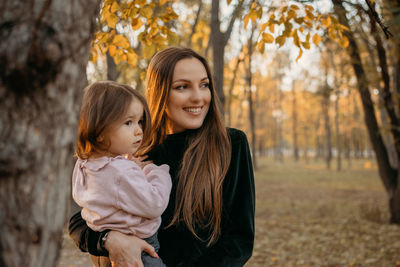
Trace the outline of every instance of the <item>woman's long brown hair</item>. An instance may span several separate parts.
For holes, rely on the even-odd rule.
[[[222,118],[219,99],[213,87],[212,76],[207,61],[201,56],[189,48],[177,47],[170,47],[159,52],[152,58],[147,71],[147,96],[152,122],[152,127],[148,143],[143,145],[145,149],[144,154],[163,142],[166,138],[168,118],[166,114],[166,108],[170,90],[171,90],[173,73],[177,62],[186,58],[197,58],[205,67],[209,80],[209,86],[211,93],[211,100],[209,109],[202,126],[194,134],[190,136],[178,175],[178,181],[176,195],[175,212],[169,226],[183,222],[194,235],[199,238],[196,228],[206,229],[209,233],[208,240],[208,245],[217,240],[221,232],[222,194],[222,186],[230,164],[231,152],[230,142]]]

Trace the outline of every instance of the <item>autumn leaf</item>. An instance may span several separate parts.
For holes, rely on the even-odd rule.
[[[143,56],[146,58],[151,58],[155,52],[156,51],[155,46],[154,44],[153,44],[149,46],[145,46],[143,50]]]
[[[116,49],[117,50],[115,45],[109,45],[108,49],[109,51],[109,55],[113,57],[114,57],[116,53]]]
[[[306,49],[310,49],[310,44],[307,40],[306,42],[302,42],[302,46]]]
[[[282,35],[280,36],[278,36],[275,40],[275,42],[279,44],[279,47],[283,46],[286,40],[286,37]]]
[[[129,64],[134,67],[135,66],[136,66],[138,58],[138,56],[132,51],[131,51],[127,53],[127,58],[128,64]]]
[[[265,44],[263,40],[261,40],[257,45],[257,49],[261,54],[264,53],[265,48]]]
[[[300,59],[303,53],[303,51],[300,47],[299,51],[300,50],[298,57],[296,58],[296,62]]]
[[[160,0],[160,4],[161,6],[167,3],[168,2],[170,1],[168,0]],[[229,3],[228,4],[229,6]]]
[[[349,43],[349,41],[347,37],[344,37],[340,39],[339,42],[340,47],[344,48],[348,47]]]
[[[111,14],[111,12],[106,18],[107,23],[108,27],[113,28],[115,28],[118,18],[115,14]]]
[[[111,13],[114,13],[120,9],[120,7],[117,2],[118,1],[114,1],[111,7]]]
[[[115,35],[112,44],[113,42],[113,45],[121,47],[125,49],[129,48],[130,46],[130,44],[126,37],[123,36],[119,34],[118,34],[116,35]]]
[[[133,30],[137,30],[141,28],[143,24],[142,20],[138,18],[133,18],[131,21],[131,25]]]
[[[322,40],[321,36],[316,33],[315,35],[314,33],[312,40],[315,45],[318,46],[318,45],[321,41]]]
[[[273,43],[274,39],[274,37],[270,34],[266,33],[263,33],[262,36],[263,41],[266,43]]]

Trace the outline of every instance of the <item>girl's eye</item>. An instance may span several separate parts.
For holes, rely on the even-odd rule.
[[[126,124],[124,125],[131,126],[133,122],[131,121],[133,120],[129,120],[124,123]]]
[[[143,126],[143,119],[142,119],[138,121],[138,124],[141,126]]]

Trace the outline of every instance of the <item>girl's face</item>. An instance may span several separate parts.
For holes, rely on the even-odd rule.
[[[144,112],[142,103],[137,99],[133,98],[133,99],[129,106],[127,111],[123,117],[118,121],[105,130],[104,139],[111,143],[108,151],[114,156],[125,154],[135,153],[141,144],[143,135],[142,126],[143,114]]]
[[[211,98],[208,75],[204,66],[197,58],[186,58],[177,62],[174,70],[171,89],[168,96],[166,112],[168,120],[169,126],[173,133],[181,132],[188,129],[196,129],[201,127],[209,109]]]

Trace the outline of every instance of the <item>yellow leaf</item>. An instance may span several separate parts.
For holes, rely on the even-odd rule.
[[[134,30],[138,30],[142,27],[143,23],[141,19],[137,18],[132,18],[131,23],[133,31]]]
[[[256,1],[255,3],[254,1],[251,6],[251,9],[255,9],[257,5]]]
[[[131,51],[127,53],[127,60],[128,64],[129,64],[134,67],[135,67],[137,63],[138,57],[133,51]]]
[[[145,80],[146,76],[146,71],[142,71],[140,74],[140,78],[143,82]]]
[[[143,49],[143,56],[148,59],[149,58],[151,58],[155,52],[156,50],[154,45],[153,44],[149,46],[145,46]]]
[[[110,14],[106,19],[108,27],[113,28],[115,28],[118,18],[117,17],[115,14]]]
[[[296,18],[297,16],[297,14],[295,10],[291,9],[288,11],[287,20],[290,20],[292,18]]]
[[[303,51],[300,47],[300,51],[298,57],[296,58],[296,62],[300,59],[303,53]]]
[[[300,41],[297,31],[298,30],[294,30],[293,39],[295,45],[300,48]]]
[[[119,5],[118,5],[117,1],[113,1],[113,3],[111,7],[111,12],[114,13],[120,9]]]
[[[350,29],[344,25],[340,24],[336,25],[342,30],[349,31]]]
[[[114,57],[116,53],[116,49],[117,50],[115,45],[109,45],[109,48],[108,48],[110,56]]]
[[[262,55],[264,52],[265,48],[265,44],[263,40],[261,40],[257,45],[257,49]]]
[[[173,45],[177,44],[179,40],[178,36],[175,32],[169,31],[167,35],[168,40],[169,44]]]
[[[251,19],[253,23],[257,20],[258,17],[257,12],[256,12],[252,10],[249,14],[250,14],[250,19]]]
[[[273,23],[272,22],[269,26],[269,31],[272,33],[274,33],[274,28],[275,24]]]
[[[293,4],[289,7],[294,10],[299,10],[299,7],[297,5]]]
[[[308,42],[302,42],[302,46],[306,49],[310,49],[310,43]]]
[[[311,11],[315,10],[314,9],[313,6],[305,4],[305,8]]]
[[[121,47],[125,49],[129,48],[130,46],[130,44],[126,37],[125,37],[121,35],[117,34],[116,36],[115,34],[113,41],[113,45]]]
[[[153,36],[157,34],[159,32],[159,28],[158,27],[154,27],[150,29],[149,35]]]
[[[149,19],[152,17],[153,12],[152,8],[148,5],[146,6],[145,6],[140,10],[140,14],[146,18]]]
[[[299,30],[302,34],[304,32],[304,28],[302,27],[300,27]]]
[[[321,22],[323,26],[328,27],[331,25],[331,19],[329,15],[327,18],[322,18]]]
[[[286,37],[282,35],[280,36],[278,36],[275,40],[275,42],[279,44],[279,47],[283,46],[286,40]]]
[[[318,46],[318,45],[321,41],[322,40],[321,36],[316,33],[313,35],[313,36],[312,40],[315,45]]]
[[[313,20],[315,16],[314,15],[311,11],[307,10],[306,11],[306,17],[305,18],[309,20]]]
[[[266,27],[270,25],[270,21],[267,22],[263,24],[262,25],[260,29],[260,32],[264,32],[266,28]]]
[[[274,37],[270,34],[264,32],[262,35],[262,40],[266,43],[273,43],[274,39]]]
[[[246,15],[245,15],[243,20],[244,22],[244,28],[248,28],[247,27],[250,17],[250,15],[248,14]]]
[[[349,43],[349,41],[347,37],[344,37],[339,40],[339,45],[343,48],[344,48],[348,47]]]
[[[160,4],[161,6],[167,3],[168,2],[170,1],[168,0],[160,0]]]

